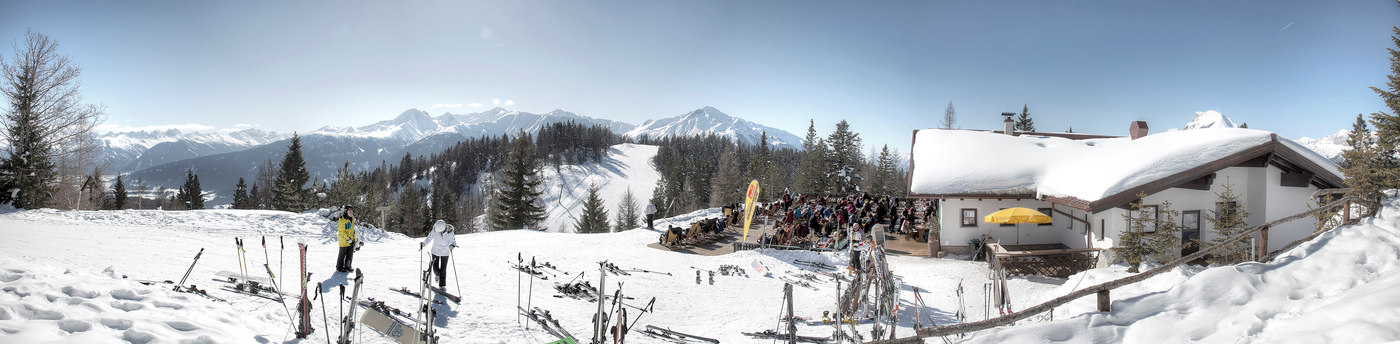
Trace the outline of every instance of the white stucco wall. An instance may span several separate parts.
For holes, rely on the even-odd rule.
[[[1263,222],[1250,222],[1250,226],[1259,225],[1285,217],[1310,210],[1313,201],[1309,199],[1312,193],[1318,190],[1316,186],[1298,187],[1285,187],[1280,185],[1282,171],[1275,167],[1270,166],[1267,173],[1268,181],[1267,201],[1266,208],[1267,215]],[[1295,241],[1312,234],[1316,227],[1315,220],[1311,217],[1307,217],[1270,228],[1268,248],[1271,252],[1277,250]]]
[[[1144,197],[1144,205],[1160,205],[1167,201],[1171,202],[1170,209],[1181,212],[1196,210],[1201,213],[1200,228],[1201,239],[1205,245],[1219,237],[1212,224],[1206,218],[1214,215],[1218,194],[1224,192],[1226,183],[1233,184],[1233,189],[1250,214],[1246,221],[1251,227],[1308,210],[1311,192],[1317,191],[1317,187],[1285,187],[1280,185],[1282,171],[1272,165],[1264,168],[1232,167],[1219,171],[1210,190],[1199,190],[1172,188]],[[1313,232],[1313,223],[1309,218],[1283,224],[1270,229],[1269,250],[1276,250]],[[1119,234],[1128,228],[1127,220],[1123,217],[1129,212],[1120,207],[1093,214],[1096,226],[1101,219],[1105,225],[1105,235],[1117,243]],[[1099,228],[1094,228],[1094,236],[1098,238]],[[1183,219],[1178,215],[1175,220],[1180,224]],[[1112,260],[1110,253],[1108,260]]]
[[[1022,224],[1015,226],[1005,226],[981,221],[985,216],[999,210],[1012,207],[1023,207],[1032,209],[1051,208],[1051,203],[1034,199],[1014,200],[986,199],[940,199],[940,209],[939,220],[942,227],[940,243],[953,252],[962,252],[955,247],[966,247],[969,240],[977,239],[986,234],[996,238],[1005,245],[1062,243],[1073,248],[1085,248],[1082,224],[1078,224],[1062,215],[1051,214],[1054,220],[1052,224],[1044,226],[1033,224]],[[964,208],[977,208],[977,226],[967,227],[961,226],[961,215]],[[1057,209],[1068,211],[1068,207],[1056,206]],[[1076,211],[1081,217],[1085,212]]]
[[[1280,184],[1282,171],[1271,165],[1263,168],[1251,167],[1231,167],[1218,171],[1210,190],[1199,190],[1172,188],[1147,196],[1144,200],[1147,205],[1161,205],[1165,202],[1171,202],[1170,209],[1180,212],[1196,210],[1200,212],[1200,238],[1206,244],[1220,236],[1207,218],[1213,216],[1219,192],[1224,193],[1226,183],[1233,185],[1233,189],[1250,214],[1245,220],[1250,227],[1308,210],[1311,203],[1310,196],[1316,187],[1285,187]],[[1035,209],[1052,207],[1048,201],[1031,200],[969,199],[940,199],[941,244],[953,252],[962,252],[967,246],[967,241],[979,238],[983,233],[997,238],[1006,245],[1060,243],[1073,248],[1086,248],[1084,225],[1061,214],[1051,213],[1055,223],[1049,226],[1021,224],[1019,234],[1016,226],[1004,226],[982,222],[982,217],[1001,209],[1012,207],[1023,207]],[[1114,243],[1118,242],[1119,234],[1128,228],[1125,209],[1114,208],[1097,213],[1087,214],[1092,227],[1093,240],[1097,241],[1107,237]],[[1312,233],[1314,222],[1309,218],[1283,224],[1270,229],[1269,250],[1275,250]],[[961,211],[964,207],[977,209],[977,227],[961,227]],[[1059,210],[1069,212],[1080,218],[1086,217],[1086,212],[1063,206],[1054,206]],[[1105,253],[1103,263],[1110,263],[1115,258]],[[1179,214],[1175,219],[1179,225],[1183,219]]]

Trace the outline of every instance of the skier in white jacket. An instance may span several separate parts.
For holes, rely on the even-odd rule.
[[[433,230],[427,234],[424,240],[420,245],[420,250],[425,247],[431,242],[433,247],[428,251],[432,254],[432,259],[430,263],[430,271],[437,275],[440,289],[445,289],[446,273],[447,264],[452,250],[457,247],[453,227],[442,220],[437,220],[433,226]]]

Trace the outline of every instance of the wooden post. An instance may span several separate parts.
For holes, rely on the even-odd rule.
[[[1265,226],[1260,229],[1260,241],[1258,245],[1258,256],[1261,261],[1268,256],[1268,234],[1269,226]]]
[[[1098,299],[1098,311],[1103,312],[1110,312],[1111,310],[1110,290],[1106,289],[1097,293]]]
[[[1343,225],[1351,220],[1350,213],[1350,201],[1343,203]]]

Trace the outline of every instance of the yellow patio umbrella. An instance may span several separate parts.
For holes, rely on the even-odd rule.
[[[1012,208],[1003,209],[985,216],[984,222],[1003,224],[1013,224],[1028,223],[1045,224],[1052,223],[1052,218],[1048,215],[1032,209],[1021,207],[1014,207]]]
[[[1021,207],[1014,207],[997,211],[984,217],[984,222],[1003,224],[1017,224],[1017,244],[1019,244],[1019,237],[1020,229],[1019,224],[1024,223],[1028,223],[1045,224],[1052,223],[1052,217],[1032,209]]]

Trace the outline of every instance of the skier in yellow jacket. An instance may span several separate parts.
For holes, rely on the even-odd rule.
[[[336,262],[336,270],[339,272],[348,272],[352,271],[352,266],[353,254],[357,249],[359,242],[355,230],[355,220],[353,216],[353,206],[346,205],[341,216],[337,220],[336,226],[339,246],[339,253]]]

